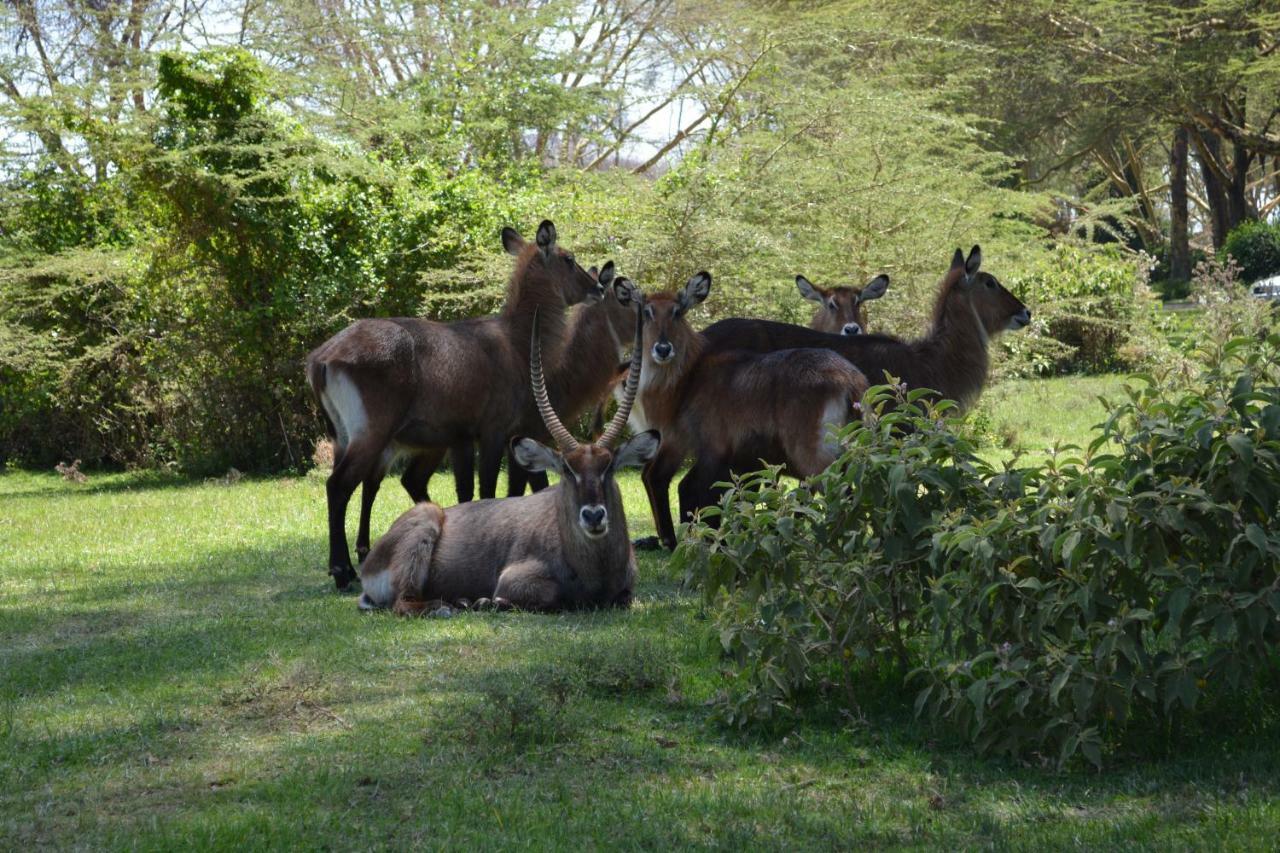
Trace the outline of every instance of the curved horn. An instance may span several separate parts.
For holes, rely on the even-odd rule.
[[[539,321],[538,310],[535,309],[532,326],[532,332],[530,365],[532,390],[539,414],[550,434],[564,453],[570,452],[578,448],[578,443],[557,416],[550,403],[541,364]]]
[[[596,443],[610,450],[620,437],[629,417],[638,389],[643,357],[643,302],[636,302],[636,327],[635,340],[632,358],[624,389],[624,394],[615,413],[614,417]]]

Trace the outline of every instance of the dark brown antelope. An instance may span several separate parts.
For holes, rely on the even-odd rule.
[[[554,223],[543,221],[532,245],[509,227],[502,232],[505,249],[517,257],[503,309],[498,315],[444,324],[418,318],[371,319],[354,322],[308,355],[306,374],[336,440],[335,465],[327,483],[330,556],[328,568],[340,590],[354,578],[345,531],[345,511],[356,486],[363,485],[358,543],[367,549],[369,514],[388,465],[397,454],[407,452],[415,457],[410,466],[437,464],[445,449],[465,441],[479,442],[480,496],[493,497],[503,450],[533,404],[523,377],[527,376],[533,314],[541,308],[545,354],[552,369],[558,371],[563,351],[566,306],[603,296],[603,289],[567,251],[557,246]],[[405,487],[420,482],[406,471]],[[411,497],[425,501],[425,479],[422,492]]]
[[[615,271],[613,261],[607,261],[597,274],[593,266],[589,271],[607,291],[603,300],[580,305],[573,311],[566,331],[563,355],[558,369],[549,369],[546,375],[549,396],[555,409],[563,415],[565,422],[572,424],[585,412],[608,398],[612,389],[620,380],[616,365],[630,339],[631,325],[634,321],[634,311],[622,306],[612,294]],[[471,446],[453,449],[451,459],[459,502],[471,500],[473,471]],[[546,472],[528,472],[516,463],[510,449],[508,453],[508,496],[520,496],[528,485],[535,492],[547,487]],[[549,441],[550,437],[536,411],[526,409],[524,419],[514,434]],[[404,483],[411,496],[425,493],[427,481],[433,472],[422,466],[410,466],[405,477],[413,476],[415,483]],[[620,374],[625,378],[626,364]],[[598,431],[603,429],[602,419]]]
[[[806,299],[816,302],[819,306],[810,323],[810,328],[827,333],[850,335],[862,334],[868,332],[866,302],[883,297],[889,285],[889,277],[881,273],[861,288],[842,286],[822,288],[815,285],[802,275],[796,275],[796,282],[800,295]]]
[[[377,543],[361,567],[362,593],[359,604],[362,609],[389,608],[400,614],[422,613],[431,601],[491,600],[497,605],[540,611],[609,606],[630,606],[637,570],[615,474],[619,468],[647,463],[659,449],[659,435],[652,431],[638,433],[614,452],[637,392],[641,367],[640,355],[641,317],[635,317],[636,346],[624,394],[617,412],[598,442],[580,446],[560,420],[549,402],[536,331],[530,360],[532,393],[545,428],[558,444],[558,451],[525,437],[514,444],[519,464],[536,471],[556,470],[561,477],[558,485],[532,495],[459,504],[444,510],[432,503],[420,503],[401,516]]]
[[[641,304],[645,325],[640,392],[630,418],[635,429],[658,428],[664,440],[655,458],[644,468],[643,477],[661,544],[674,549],[675,537],[669,503],[669,483],[687,456],[694,459],[693,467],[680,484],[681,519],[714,500],[713,483],[727,479],[731,473],[755,470],[766,464],[781,464],[795,477],[808,477],[826,468],[840,452],[832,432],[854,419],[853,407],[868,385],[866,377],[848,361],[827,349],[792,349],[766,353],[726,350],[708,353],[699,334],[688,324],[687,314],[709,294],[711,279],[704,271],[691,278],[679,293],[646,296],[626,279],[614,283],[620,302]]]
[[[978,398],[987,379],[990,339],[1007,330],[1017,330],[1029,324],[1032,313],[993,276],[981,270],[981,249],[975,245],[967,257],[957,248],[950,269],[943,278],[934,306],[932,327],[924,337],[909,342],[880,333],[849,336],[826,334],[794,325],[762,320],[732,319],[716,322],[703,331],[706,353],[738,350],[764,352],[802,347],[826,348],[838,353],[860,368],[873,384],[882,384],[891,375],[912,388],[930,388],[966,407]]]

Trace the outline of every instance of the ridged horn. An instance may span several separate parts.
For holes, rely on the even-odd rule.
[[[532,390],[539,414],[549,433],[559,446],[562,452],[567,453],[577,449],[579,445],[567,428],[561,422],[550,403],[541,364],[540,337],[538,309],[535,308],[532,326],[531,355],[530,365]]]
[[[596,444],[610,450],[620,437],[629,417],[638,389],[643,359],[643,303],[636,302],[636,331],[632,358],[624,388],[624,394],[612,420],[600,437]]]

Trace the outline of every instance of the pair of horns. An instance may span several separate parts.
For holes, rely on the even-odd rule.
[[[535,308],[532,328],[531,353],[531,385],[538,411],[551,436],[564,454],[579,448],[579,443],[562,423],[550,403],[541,364],[539,321],[538,312]],[[635,344],[622,399],[612,420],[599,438],[597,444],[606,449],[612,449],[622,433],[637,395],[643,355],[643,314],[637,307]]]

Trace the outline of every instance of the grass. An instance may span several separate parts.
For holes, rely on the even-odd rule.
[[[100,474],[77,486],[51,474],[14,472],[0,481],[0,847],[176,848],[464,847],[809,849],[913,846],[1051,848],[1271,847],[1280,827],[1280,738],[1266,725],[1258,735],[1236,727],[1176,744],[1167,757],[1115,755],[1107,773],[1059,773],[976,758],[961,744],[940,740],[912,720],[910,696],[869,683],[865,721],[817,715],[785,733],[741,737],[708,721],[704,703],[719,687],[718,638],[661,556],[642,554],[638,599],[632,612],[562,615],[466,614],[447,620],[407,620],[357,613],[353,597],[335,594],[325,573],[323,476],[221,482]],[[1076,401],[1093,380],[1053,380],[991,395],[990,416],[1029,444],[1058,436],[1091,416],[1049,410]],[[652,532],[639,479],[622,480],[633,536]],[[383,531],[407,501],[392,480],[377,505],[373,529]],[[1029,400],[1042,415],[1020,420]]]

